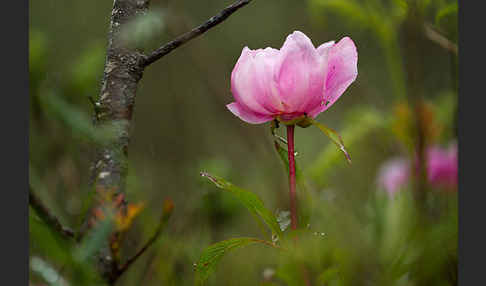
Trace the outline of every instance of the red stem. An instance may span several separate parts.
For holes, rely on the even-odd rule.
[[[296,178],[294,150],[294,129],[295,125],[288,125],[287,128],[288,155],[289,167],[289,177],[290,199],[291,225],[291,229],[297,229],[297,209],[296,186]]]

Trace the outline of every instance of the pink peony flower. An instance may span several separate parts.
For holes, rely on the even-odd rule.
[[[404,158],[398,157],[399,158],[394,158],[387,161],[383,164],[379,172],[378,179],[378,184],[385,189],[390,196],[394,194],[402,188],[408,183],[410,175],[410,168],[409,161]]]
[[[458,168],[457,145],[452,143],[448,149],[442,149],[438,147],[432,147],[427,150],[427,161],[426,163],[428,182],[436,186],[445,187],[451,187],[453,188],[457,186],[458,178]]]
[[[458,177],[457,144],[453,143],[446,149],[436,146],[429,147],[426,151],[426,161],[427,181],[432,187],[454,189],[457,187]],[[410,165],[409,160],[402,158],[395,158],[384,163],[379,171],[378,180],[379,185],[385,189],[390,195],[392,195],[408,183],[410,179]]]
[[[232,72],[231,79],[231,89],[235,102],[227,105],[228,109],[242,120],[252,124],[257,124],[266,122],[276,118],[282,121],[289,121],[307,115],[313,118],[331,106],[357,77],[357,50],[352,40],[348,37],[344,37],[337,44],[333,41],[327,42],[321,45],[316,49],[309,38],[301,32],[297,31],[289,35],[280,50],[270,48],[251,50],[247,47],[244,48]]]

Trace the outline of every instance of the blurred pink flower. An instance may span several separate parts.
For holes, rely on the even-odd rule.
[[[458,176],[458,168],[457,147],[456,143],[450,145],[448,149],[442,149],[436,146],[432,147],[427,150],[427,160],[426,165],[427,171],[427,175],[429,183],[436,186],[445,187],[451,187],[453,188],[457,186]]]
[[[455,189],[457,187],[458,175],[457,144],[453,143],[446,149],[436,146],[429,147],[426,151],[426,163],[427,179],[429,184],[434,187],[441,188]],[[391,195],[395,193],[407,184],[410,179],[410,161],[402,157],[391,159],[385,162],[380,169],[378,177],[378,183],[383,188]]]
[[[337,44],[333,41],[327,42],[321,45],[316,49],[309,38],[301,32],[296,31],[289,35],[280,50],[270,48],[251,50],[247,47],[244,48],[231,74],[231,89],[235,102],[227,105],[228,109],[242,120],[252,124],[264,123],[278,117],[281,121],[287,121],[295,119],[305,114],[313,118],[331,106],[357,77],[357,51],[353,41],[348,37],[344,37]]]
[[[410,175],[410,166],[409,161],[404,158],[398,157],[385,162],[380,169],[378,177],[378,181],[379,185],[383,187],[387,192],[391,196],[398,191],[408,183]]]

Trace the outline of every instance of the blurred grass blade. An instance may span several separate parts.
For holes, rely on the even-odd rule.
[[[77,57],[69,68],[70,75],[69,84],[75,94],[81,94],[87,96],[97,93],[98,71],[103,70],[105,59],[106,48],[104,42],[97,42],[99,41],[93,43],[83,51],[81,55]]]
[[[457,15],[458,11],[458,3],[456,2],[447,5],[438,11],[435,18],[435,23],[438,27],[439,26],[442,20],[447,17],[453,15]]]
[[[284,148],[276,141],[274,141],[275,147],[276,150],[280,158],[284,165],[287,172],[288,173],[289,172],[288,151]],[[306,188],[303,171],[300,167],[296,159],[295,165],[296,173],[296,177],[297,183],[301,189],[302,191],[306,190]]]
[[[275,147],[276,150],[286,169],[287,173],[289,172],[288,152],[287,150],[280,146],[280,144],[276,141],[274,141]],[[299,176],[300,171],[301,171],[299,167],[297,165],[297,161],[295,166],[296,170],[296,176]]]
[[[318,276],[318,282],[324,285],[328,283],[330,283],[335,280],[339,280],[339,268],[335,267],[331,267],[331,268],[326,269],[323,273]]]
[[[115,226],[114,221],[115,214],[108,210],[105,213],[106,217],[98,221],[95,227],[86,235],[77,249],[75,250],[74,255],[75,260],[81,262],[85,261],[95,254],[95,252],[104,247],[108,240],[108,238]]]
[[[146,45],[154,38],[160,34],[165,27],[165,23],[164,20],[165,16],[165,12],[161,10],[156,10],[154,11],[149,11],[146,13],[137,16],[124,27],[121,34],[122,41],[129,45]]]
[[[46,111],[49,116],[59,120],[68,128],[72,131],[73,135],[81,139],[89,140],[94,142],[103,143],[108,141],[115,137],[117,126],[109,126],[97,128],[94,127],[89,116],[74,105],[68,102],[63,98],[52,91],[51,93],[44,96],[39,96],[44,110]]]
[[[49,285],[63,286],[67,286],[70,284],[66,280],[51,264],[40,257],[36,256],[31,256],[29,265],[31,270],[39,274]]]
[[[347,143],[348,147],[352,146],[368,135],[374,130],[375,130],[387,123],[378,112],[374,110],[359,110],[358,112],[354,111],[350,113],[352,118],[349,118],[348,122],[349,122],[348,126],[342,133],[347,139]],[[335,152],[335,147],[331,145],[327,145],[317,157],[317,159],[311,164],[307,170],[312,179],[321,183],[325,180],[325,176],[331,168],[337,164],[341,159],[339,153]]]
[[[295,163],[296,179],[298,188],[297,189],[299,193],[298,198],[299,204],[302,206],[298,208],[298,224],[304,226],[308,225],[310,221],[311,215],[314,208],[314,204],[315,198],[312,193],[307,187],[304,174],[298,163],[296,157]],[[281,146],[279,142],[281,142],[287,146],[287,141],[283,138],[277,135],[275,131],[276,127],[272,121],[271,132],[275,139],[274,142],[274,146],[285,168],[287,176],[288,176],[289,171],[288,150]],[[277,215],[277,220],[283,232],[289,226],[285,224],[288,222],[279,215],[283,213],[282,211],[281,213]],[[297,156],[297,152],[295,152],[295,156]]]
[[[369,13],[359,4],[354,1],[348,0],[312,0],[311,3],[314,7],[318,8],[318,10],[333,11],[340,14],[345,18],[363,27],[366,27],[370,25]]]
[[[304,174],[296,159],[295,165],[296,175],[296,179],[298,187],[297,189],[299,192],[299,201],[302,205],[307,207],[302,207],[298,208],[298,219],[300,225],[306,225],[309,223],[311,214],[313,207],[313,202],[314,200],[312,195],[307,188],[305,180]],[[285,167],[288,177],[289,168],[288,155],[288,151],[281,146],[278,141],[274,141],[275,148],[279,156]]]
[[[276,235],[281,236],[281,231],[279,225],[275,217],[270,210],[265,207],[262,201],[257,195],[245,190],[238,187],[220,177],[212,175],[206,172],[201,172],[200,175],[207,178],[211,181],[218,187],[227,191],[234,195],[258,220],[262,220],[272,231],[272,235]]]
[[[208,278],[214,271],[218,263],[222,259],[223,255],[230,251],[250,244],[261,243],[270,246],[277,247],[271,243],[267,241],[261,240],[254,238],[245,237],[241,238],[234,238],[218,242],[209,246],[209,247],[204,250],[197,264],[195,264],[196,277],[195,282],[196,285],[203,285]]]
[[[334,144],[338,147],[340,151],[342,151],[345,157],[349,164],[351,164],[351,159],[349,154],[345,148],[344,143],[340,135],[334,130],[318,122],[311,118],[308,118],[311,123],[319,128],[325,135],[329,137]]]
[[[34,79],[38,80],[41,75],[47,59],[46,54],[48,50],[47,39],[45,35],[41,31],[31,28],[29,31],[29,79],[33,80],[32,76],[37,77]]]

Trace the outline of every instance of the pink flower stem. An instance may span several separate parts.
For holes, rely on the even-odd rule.
[[[294,150],[294,131],[295,125],[288,125],[287,128],[288,155],[289,167],[289,177],[290,199],[291,225],[291,229],[297,229],[297,209],[296,186],[296,178]]]

